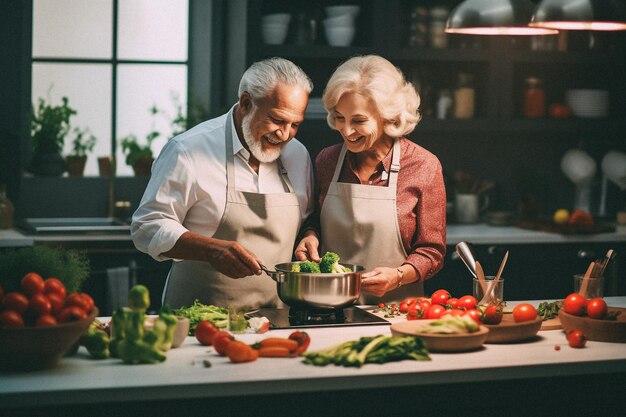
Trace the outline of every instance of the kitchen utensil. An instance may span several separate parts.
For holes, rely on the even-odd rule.
[[[604,277],[602,276],[595,277],[593,276],[586,278],[581,274],[575,274],[574,277],[574,292],[582,295],[587,299],[603,297]],[[587,286],[583,290],[583,282]]]
[[[579,292],[579,294],[586,298],[587,296],[587,289],[589,284],[589,280],[592,274],[594,268],[596,264],[595,262],[591,262],[589,266],[582,279],[581,286]]]
[[[472,251],[472,247],[471,243],[464,241],[460,241],[455,247],[456,252],[460,258],[474,277],[476,277],[476,262],[473,255]]]
[[[500,278],[496,284],[495,281],[495,276],[485,276],[484,279],[485,287],[481,286],[481,282],[478,278],[474,278],[473,281],[472,294],[477,301],[478,306],[486,307],[487,305],[497,303],[504,303],[504,288],[505,282],[504,278]]]
[[[475,263],[476,273],[476,275],[482,289],[483,293],[486,293],[486,288],[487,290],[485,279],[485,275],[483,269],[481,265],[477,260]]]
[[[505,265],[508,259],[509,252],[507,251],[504,256],[498,271],[495,278],[492,283],[488,287],[482,299],[478,304],[481,305],[487,303],[488,299],[490,302],[494,297],[493,290],[497,285],[499,281]]]
[[[486,342],[484,343],[507,343],[518,342],[531,339],[536,336],[542,325],[542,320],[540,316],[531,321],[519,322],[515,322],[511,314],[504,314],[501,322],[496,325],[483,325],[490,329]]]
[[[605,320],[594,319],[584,316],[575,316],[568,313],[561,309],[558,314],[564,330],[568,332],[576,329],[581,330],[587,339],[597,341],[619,343],[626,343],[626,308],[612,307],[608,306],[608,314],[612,316],[616,316],[615,320]]]
[[[479,349],[488,337],[489,329],[481,325],[477,331],[472,333],[442,334],[424,333],[420,331],[423,327],[434,320],[419,320],[415,321],[406,321],[393,323],[390,329],[393,336],[418,336],[424,340],[430,352],[459,352]]]
[[[307,273],[290,271],[294,262],[275,264],[275,271],[268,270],[263,264],[260,268],[277,283],[277,290],[279,298],[288,306],[301,308],[336,309],[346,307],[357,301],[360,295],[361,275],[365,268],[359,265],[340,263],[344,266],[349,268],[354,272],[342,273]]]

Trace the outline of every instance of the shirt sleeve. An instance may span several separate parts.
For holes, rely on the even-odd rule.
[[[131,237],[137,249],[148,254],[156,260],[160,261],[172,259],[162,255],[173,247],[182,234],[188,230],[183,224],[187,211],[196,199],[194,169],[190,159],[180,143],[172,140],[166,144],[153,166],[152,174],[139,206],[133,215],[131,226]]]

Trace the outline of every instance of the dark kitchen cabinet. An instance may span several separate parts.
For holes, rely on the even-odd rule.
[[[509,250],[509,257],[502,276],[505,281],[504,292],[506,300],[561,299],[573,291],[573,275],[585,273],[590,262],[603,257],[610,248],[621,254],[626,253],[626,243],[571,243],[565,244],[543,243],[503,245],[498,244],[488,245],[475,245],[475,255],[477,260],[481,262],[486,275],[495,275],[498,269],[505,252]],[[429,294],[440,288],[448,289],[453,295],[458,296],[472,293],[472,276],[460,259],[456,255],[454,246],[448,246],[444,269],[433,278],[425,282],[425,293]],[[605,273],[605,296],[626,295],[626,283],[618,277],[624,276],[625,262],[619,255],[609,264]]]

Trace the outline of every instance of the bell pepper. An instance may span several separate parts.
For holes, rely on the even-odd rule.
[[[150,304],[150,299],[149,292],[148,288],[142,285],[134,285],[131,289],[129,293],[129,297],[128,301],[129,303],[129,307],[134,311],[142,312],[142,313],[146,311]]]
[[[155,330],[158,329],[161,334],[161,339],[158,345],[159,349],[164,352],[170,349],[172,345],[174,335],[174,331],[178,321],[177,317],[171,313],[170,307],[164,306],[159,311],[159,316],[155,322]]]
[[[100,330],[89,328],[86,333],[81,336],[81,343],[88,351],[91,356],[96,359],[107,359],[110,355],[110,349],[109,351],[110,340],[106,332]]]

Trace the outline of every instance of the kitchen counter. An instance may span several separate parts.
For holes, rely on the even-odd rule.
[[[14,415],[15,411],[37,415],[44,408],[77,411],[81,406],[88,407],[89,413],[125,411],[122,415],[139,415],[148,410],[156,416],[173,412],[179,415],[212,414],[218,410],[294,415],[388,415],[392,411],[428,410],[453,411],[459,407],[469,407],[486,415],[492,414],[477,404],[488,397],[493,410],[514,406],[505,415],[515,415],[534,410],[535,406],[558,407],[561,416],[569,404],[562,399],[577,397],[569,389],[578,389],[580,393],[594,391],[594,403],[605,407],[618,407],[624,396],[616,397],[626,383],[626,344],[589,341],[584,349],[569,348],[561,330],[541,331],[537,338],[526,343],[484,345],[479,351],[451,354],[431,353],[431,361],[404,361],[379,365],[366,365],[359,369],[332,366],[316,367],[305,365],[295,358],[263,358],[247,364],[232,364],[189,336],[181,347],[168,352],[165,363],[154,365],[124,365],[117,359],[91,360],[82,346],[76,355],[66,358],[55,369],[26,373],[0,373],[0,414]],[[389,325],[306,329],[312,340],[309,351],[326,348],[341,342],[379,334],[390,334]],[[250,343],[269,336],[287,336],[291,330],[275,330],[263,335],[252,334],[236,335],[237,339]],[[607,297],[608,305],[626,307],[626,297]],[[299,404],[314,408],[286,414],[288,401],[291,411]],[[584,403],[572,408],[574,412],[586,409]],[[213,365],[207,368],[202,363],[205,358]],[[179,407],[187,407],[183,413]]]
[[[607,242],[626,242],[626,225],[618,225],[616,231],[612,233],[604,233],[588,235],[566,235],[522,229],[513,226],[503,227],[490,226],[486,224],[467,225],[449,224],[447,228],[447,245],[454,245],[463,240],[469,241],[476,244],[525,244],[548,243],[584,243]],[[0,230],[0,247],[9,247],[30,246],[37,244],[85,242],[130,242],[130,236],[123,234],[100,234],[36,235],[27,235],[16,229]]]

